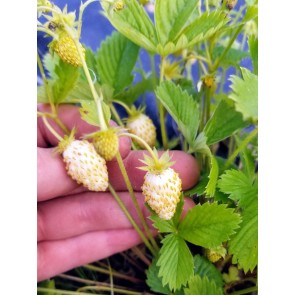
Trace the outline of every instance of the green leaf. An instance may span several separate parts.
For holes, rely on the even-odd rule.
[[[205,154],[209,157],[211,157],[211,151],[208,145],[207,144],[207,138],[204,132],[200,132],[197,137],[191,146],[190,145],[189,152],[197,152]]]
[[[134,85],[129,86],[126,90],[117,94],[116,94],[114,98],[128,104],[129,105],[133,104],[138,98],[141,95],[148,91],[153,91],[153,82],[151,77],[144,79]]]
[[[208,281],[212,281],[217,285],[215,286],[221,287],[223,286],[223,282],[222,275],[219,269],[215,267],[216,266],[212,263],[206,258],[202,256],[198,255],[197,255],[195,256],[194,257],[194,273],[195,275],[199,275],[201,278],[206,277],[210,280]]]
[[[159,276],[159,267],[156,265],[158,261],[158,257],[154,258],[151,264],[146,272],[147,276],[146,284],[150,287],[151,291],[157,292],[163,294],[169,294],[170,292],[168,286],[163,287],[161,278]]]
[[[229,96],[235,103],[236,110],[242,113],[244,120],[250,119],[251,118],[256,121],[258,118],[258,77],[250,72],[247,68],[241,68],[243,79],[235,75],[231,76],[230,80],[232,81],[231,87],[233,91]]]
[[[219,168],[218,163],[215,157],[212,154],[211,159],[211,167],[209,175],[209,180],[207,184],[205,192],[207,197],[214,197],[215,192],[218,178],[219,172]]]
[[[175,232],[176,230],[176,229],[172,220],[164,220],[160,218],[157,214],[153,212],[150,216],[149,219],[151,219],[153,222],[153,226],[157,229],[162,233],[166,233]]]
[[[162,241],[163,244],[160,250],[160,254],[159,259],[157,264],[160,268],[159,273],[159,277],[162,277],[162,282],[164,286],[168,284],[170,290],[175,290],[180,289],[183,284],[184,286],[193,274],[193,258],[191,253],[186,243],[180,236],[173,234],[168,234]]]
[[[55,72],[55,67],[59,65],[60,60],[59,56],[56,54],[52,54],[49,52],[44,55],[43,59],[42,59],[45,70],[47,71],[50,78],[53,79],[53,80],[58,78],[58,77]]]
[[[80,114],[82,119],[88,123],[95,126],[99,127],[99,121],[98,116],[96,103],[92,100],[93,101],[82,101],[81,103]]]
[[[248,40],[248,44],[253,65],[253,70],[254,74],[258,75],[258,38],[253,35],[251,36],[250,36]]]
[[[224,26],[225,26],[228,21],[228,19],[224,14],[223,12],[218,12],[217,11],[210,13],[206,12],[200,16],[198,17],[189,25],[183,30],[182,35],[186,35],[188,42],[188,46],[192,46],[199,42],[209,38]]]
[[[123,9],[118,11],[114,11],[112,4],[102,0],[101,4],[104,10],[104,13],[109,20],[116,29],[125,36],[139,46],[144,48],[148,51],[152,53],[157,53],[156,46],[158,42],[155,28],[151,20],[142,5],[140,5],[138,1],[134,0],[125,0],[126,5]]]
[[[54,71],[57,77],[54,81],[52,85],[52,91],[55,104],[56,103],[62,103],[67,97],[69,93],[75,86],[79,76],[79,69],[65,63],[61,60],[60,60],[59,64],[55,66],[55,67]]]
[[[204,129],[205,134],[207,138],[207,144],[210,145],[218,142],[230,136],[235,132],[240,129],[246,127],[250,123],[245,122],[240,112],[236,112],[233,101],[228,99],[222,99],[219,103],[215,111],[212,116],[207,123]]]
[[[205,190],[209,180],[208,178],[209,174],[207,173],[202,175],[201,174],[199,181],[196,186],[189,190],[184,193],[186,196],[190,196],[191,197],[195,195],[200,196],[204,194],[205,192]]]
[[[201,246],[205,248],[211,248],[219,246],[222,242],[227,241],[232,234],[234,234],[241,220],[239,214],[234,213],[234,209],[228,208],[223,204],[219,205],[216,203],[206,203],[202,205],[196,205],[194,208],[190,209],[178,228],[180,236],[186,240],[196,245]]]
[[[229,194],[230,198],[236,201],[241,199],[244,195],[248,195],[248,194],[252,195],[253,193],[254,188],[252,186],[252,181],[241,171],[232,169],[230,170],[226,170],[224,174],[221,175],[219,180],[218,182],[218,186],[222,192]]]
[[[227,170],[221,177],[218,184],[222,191],[229,194],[232,199],[237,200],[242,213],[242,220],[243,220],[237,233],[229,242],[229,253],[233,255],[233,263],[238,263],[239,267],[243,268],[246,273],[248,270],[252,271],[256,267],[258,259],[258,191],[257,182],[252,183],[252,180],[240,171],[234,170]]]
[[[202,278],[198,275],[195,275],[195,276],[191,278],[188,284],[188,288],[184,288],[185,295],[224,295],[223,291],[221,287],[217,287],[214,281],[209,281],[209,280],[206,276]]]
[[[194,0],[185,0],[169,1],[169,3],[165,0],[157,0],[155,4],[155,22],[156,28],[160,43],[164,45],[169,41],[174,41],[178,36],[196,7],[198,2]]]
[[[220,66],[227,67],[232,66],[239,67],[241,60],[247,57],[249,57],[249,53],[238,49],[230,48],[220,63]],[[222,46],[218,46],[213,49],[213,56],[214,60],[220,56],[223,52],[225,49],[226,48]]]
[[[101,43],[101,46],[97,53],[97,70],[99,74],[102,84],[107,84],[114,88],[116,94],[117,93],[132,83],[133,79],[132,71],[135,65],[138,55],[139,51],[139,47],[130,41],[120,33],[114,32],[111,36],[107,37],[107,39]]]
[[[195,100],[185,91],[180,88],[180,87],[169,81],[164,81],[158,86],[156,90],[156,94],[159,99],[176,122],[180,130],[189,144],[191,144],[194,142],[198,128],[200,119],[199,118],[199,109],[197,104]]]

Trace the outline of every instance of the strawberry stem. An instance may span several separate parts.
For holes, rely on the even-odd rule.
[[[49,123],[46,117],[44,116],[42,116],[42,119],[45,125],[52,134],[60,141],[62,141],[62,137],[55,131]]]
[[[141,238],[142,240],[153,255],[156,256],[156,252],[148,240],[145,236],[142,231],[136,223],[131,215],[125,205],[120,198],[110,183],[109,185],[109,189],[111,193],[114,197],[122,210],[134,228]]]

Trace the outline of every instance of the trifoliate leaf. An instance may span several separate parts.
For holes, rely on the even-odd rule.
[[[211,167],[209,175],[209,180],[207,184],[205,192],[207,197],[214,197],[215,192],[218,178],[219,172],[219,168],[218,163],[215,157],[212,154],[211,159]]]
[[[183,284],[184,286],[193,274],[193,257],[186,243],[180,236],[173,234],[168,234],[162,241],[163,245],[160,250],[160,255],[157,264],[160,268],[159,271],[159,275],[162,279],[163,286],[166,286],[168,284],[170,290],[175,290],[180,289]]]
[[[52,91],[55,104],[56,103],[62,103],[67,97],[67,96],[70,92],[75,86],[79,76],[79,69],[69,64],[65,63],[61,60],[60,60],[59,64],[55,66],[55,67],[54,71],[57,77],[54,81],[52,85]]]
[[[253,73],[257,75],[258,75],[258,38],[253,35],[251,36],[250,36],[248,40],[248,44],[252,60],[253,66]]]
[[[214,281],[209,281],[209,280],[206,276],[204,277],[200,277],[199,275],[195,275],[195,276],[191,278],[188,284],[188,288],[184,288],[185,295],[224,295],[223,291],[221,287],[217,287]]]
[[[200,16],[198,17],[189,25],[182,31],[182,35],[186,35],[188,42],[188,46],[192,46],[199,42],[209,38],[224,26],[225,26],[228,21],[228,19],[223,12],[216,11],[211,13],[206,12]]]
[[[254,188],[252,186],[252,182],[242,171],[231,169],[233,170],[226,170],[224,174],[221,175],[219,180],[218,182],[218,186],[222,192],[229,194],[230,198],[236,201],[240,200],[244,197],[246,197],[250,192],[250,196],[253,192]]]
[[[188,93],[177,86],[172,82],[168,81],[164,81],[158,86],[156,90],[156,94],[159,99],[176,122],[180,130],[189,144],[191,144],[194,142],[198,128],[200,119],[199,118],[199,109],[197,104],[195,100]]]
[[[147,278],[146,282],[149,287],[150,287],[151,291],[157,292],[163,294],[169,294],[170,292],[168,286],[163,287],[161,278],[159,276],[159,266],[157,266],[158,259],[159,258],[155,257],[152,262],[147,271],[146,270]]]
[[[234,234],[241,220],[240,215],[236,213],[234,213],[234,209],[228,208],[223,204],[219,205],[216,203],[206,203],[202,205],[196,205],[194,208],[190,209],[179,226],[178,231],[180,236],[186,240],[196,245],[201,246],[205,248],[211,248],[219,246],[222,242],[227,241],[232,234]]]
[[[250,72],[247,68],[241,68],[243,79],[235,75],[231,76],[230,80],[232,81],[231,87],[233,91],[229,96],[235,103],[236,110],[242,113],[244,120],[252,118],[255,122],[258,118],[258,77]]]
[[[193,12],[197,5],[197,1],[193,0],[187,0],[169,1],[169,5],[166,0],[157,0],[155,4],[155,24],[160,43],[164,45],[170,41],[174,41],[181,31],[187,22],[190,16]]]
[[[215,265],[211,263],[208,259],[202,256],[198,255],[197,255],[195,256],[194,257],[194,273],[195,275],[199,275],[201,278],[206,277],[210,280],[208,281],[212,281],[217,285],[215,286],[221,287],[223,286],[223,282],[222,275],[219,269],[215,267]]]
[[[99,74],[102,84],[107,84],[114,88],[116,94],[132,83],[133,79],[132,71],[135,65],[138,55],[139,51],[139,47],[118,32],[114,32],[111,36],[107,37],[107,39],[101,43],[101,46],[97,53],[97,70]]]
[[[137,0],[125,0],[125,5],[122,10],[115,11],[112,3],[106,1],[102,1],[101,4],[104,10],[104,13],[109,20],[116,29],[126,37],[139,46],[144,48],[148,51],[152,53],[156,53],[157,36],[155,28],[152,22],[147,13],[143,7]]]

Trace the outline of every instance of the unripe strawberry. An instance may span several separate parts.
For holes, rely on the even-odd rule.
[[[145,160],[140,160],[148,166],[141,167],[140,169],[148,171],[144,177],[144,182],[142,187],[143,195],[145,196],[145,200],[152,209],[157,213],[159,217],[165,220],[170,220],[173,216],[176,210],[177,205],[180,200],[181,193],[182,189],[182,182],[178,174],[172,168],[168,168],[174,163],[170,162],[170,157],[168,152],[164,153],[159,160],[156,150],[154,150],[155,157],[152,158],[145,155],[144,154]]]
[[[117,132],[116,128],[109,128],[109,129],[97,132],[93,135],[93,143],[96,150],[98,154],[102,156],[106,161],[109,161],[113,159],[117,153],[119,149],[119,141]]]
[[[219,246],[214,248],[208,249],[205,250],[205,255],[207,256],[208,260],[214,263],[218,261],[222,258],[224,258],[227,252],[225,248],[223,246]]]
[[[105,160],[95,151],[93,144],[92,144],[86,140],[75,140],[71,137],[65,137],[65,139],[60,142],[58,147],[58,151],[63,154],[63,159],[66,165],[67,172],[78,184],[82,184],[90,190],[93,191],[105,191],[108,186],[108,174]]]
[[[72,38],[66,34],[62,34],[59,38],[58,40],[53,41],[50,45],[54,52],[56,52],[61,59],[66,63],[70,64],[75,67],[79,67],[82,66],[82,63],[76,46]],[[79,46],[84,56],[85,56],[85,50],[81,44],[79,42]]]
[[[154,125],[152,120],[147,116],[141,112],[137,112],[133,114],[127,119],[127,123],[126,125],[127,129],[129,129],[130,133],[134,134],[143,139],[149,146],[154,147],[156,143],[156,129]],[[137,139],[133,139],[141,148],[145,149],[145,147],[141,142],[136,140]]]

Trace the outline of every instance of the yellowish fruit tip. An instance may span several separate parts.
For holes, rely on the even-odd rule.
[[[68,146],[70,144],[75,140],[75,136],[76,130],[74,127],[71,131],[72,132],[68,135],[65,135],[63,139],[59,142],[57,147],[56,148],[56,152],[60,153],[61,155]]]
[[[154,156],[154,157],[144,154],[144,160],[139,160],[146,166],[138,167],[138,169],[156,174],[160,173],[166,169],[172,166],[175,162],[171,160],[172,156],[170,156],[169,151],[164,152],[160,158],[159,157],[158,152],[155,147],[153,150]]]

